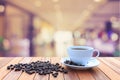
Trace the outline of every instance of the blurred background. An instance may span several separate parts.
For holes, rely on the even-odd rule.
[[[12,57],[21,56],[49,56],[47,57],[55,56],[59,56],[63,57],[68,56],[67,53],[67,49],[69,46],[76,45],[86,45],[91,46],[99,50],[101,54],[100,56],[120,56],[120,0],[0,0],[0,56]]]

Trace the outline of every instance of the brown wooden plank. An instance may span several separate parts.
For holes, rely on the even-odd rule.
[[[112,80],[119,80],[120,79],[120,75],[118,74],[107,65],[102,62],[101,59],[103,58],[99,58],[99,59],[101,62],[99,66],[98,66],[100,70],[101,70]]]
[[[51,75],[53,74],[50,74],[50,79],[48,80],[64,80],[64,78],[63,73],[61,73],[59,72],[57,77],[56,78]],[[60,59],[62,58],[56,57],[52,57],[50,61],[51,61],[52,64],[60,63],[59,64],[62,65],[60,62]]]
[[[120,61],[120,57],[113,57],[116,59]]]
[[[78,75],[80,80],[89,80],[87,79],[91,80],[95,80],[95,79],[89,71],[90,70],[79,70],[77,71],[76,71]],[[87,77],[86,78],[86,76],[87,76]]]
[[[15,58],[6,65],[0,69],[0,80],[1,80],[10,72],[12,71],[8,70],[7,71],[7,66],[9,66],[11,64],[15,64],[22,60],[24,58],[20,57],[22,58]]]
[[[33,80],[35,76],[35,73],[31,75],[30,75],[25,72],[23,72],[21,76],[20,76],[18,80]],[[32,57],[34,58],[30,61],[33,62],[37,61],[41,59],[41,57]]]
[[[109,77],[108,77],[103,73],[105,72],[103,72],[98,68],[96,67],[89,70],[89,72],[94,76],[95,80],[110,80]]]
[[[1,68],[13,59],[14,58],[1,58],[0,63],[0,68]]]
[[[112,64],[119,68],[120,68],[120,61],[113,57],[107,58],[109,57],[105,58],[107,60]]]
[[[103,58],[105,59],[100,59],[100,60],[110,67],[112,69],[118,73],[119,75],[120,73],[120,66],[118,68],[116,63],[115,65],[114,62],[115,61],[111,62],[111,59],[112,58]],[[113,60],[115,59],[112,59],[112,61]],[[120,64],[120,62],[118,63]]]
[[[20,76],[22,73],[22,71],[12,71],[4,77],[3,80],[17,80]],[[32,58],[31,57],[27,57],[23,59],[20,63],[29,63]]]
[[[66,74],[64,74],[64,80],[79,80],[79,78],[77,74],[77,70],[72,69],[62,64],[63,67],[68,70],[68,73]]]
[[[5,57],[0,57],[0,60],[4,58]]]
[[[76,70],[73,70],[69,68],[67,68],[68,70],[68,74],[64,74],[64,79],[67,80],[79,80],[79,78],[76,72]]]
[[[49,80],[49,75],[42,75],[36,74],[34,78],[34,80]],[[50,61],[50,58],[46,57],[48,58],[41,58],[41,61]]]

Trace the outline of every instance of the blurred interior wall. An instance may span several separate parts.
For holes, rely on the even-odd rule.
[[[0,16],[0,36],[3,36],[3,32],[4,22],[4,17],[2,16]]]
[[[8,37],[12,37],[10,36],[16,35],[20,37],[20,38],[25,37],[27,36],[29,24],[29,15],[21,10],[13,6],[8,4],[6,7],[6,15],[5,13],[6,17],[6,36]]]
[[[5,38],[9,40],[10,44],[10,49],[6,54],[6,56],[29,56],[29,52],[30,42],[28,38],[29,34],[29,27],[32,26],[31,23],[30,18],[31,14],[26,12],[22,9],[16,6],[17,5],[8,4],[6,5],[5,20],[4,35]]]

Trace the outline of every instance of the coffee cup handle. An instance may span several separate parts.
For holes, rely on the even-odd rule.
[[[98,57],[100,54],[99,50],[96,49],[93,51],[98,53],[97,54],[95,57]]]

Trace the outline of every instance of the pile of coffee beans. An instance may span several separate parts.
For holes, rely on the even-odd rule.
[[[9,70],[20,71],[25,72],[29,74],[38,73],[40,75],[44,75],[51,74],[55,77],[57,77],[59,72],[67,74],[65,73],[69,73],[68,72],[64,67],[60,66],[60,64],[59,63],[53,64],[48,61],[35,61],[37,62],[25,63],[26,64],[20,63],[16,64],[12,65],[12,64],[8,66],[7,65],[7,70]]]
[[[81,64],[80,65],[73,62],[69,60],[66,60],[64,63],[66,64],[78,66],[86,66]]]

